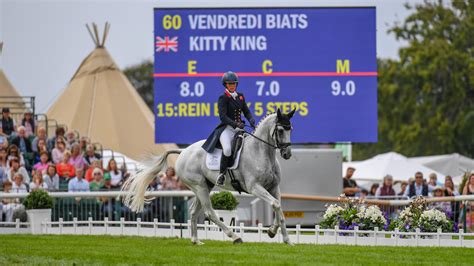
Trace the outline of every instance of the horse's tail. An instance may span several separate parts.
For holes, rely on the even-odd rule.
[[[138,212],[143,212],[145,202],[151,201],[152,199],[145,199],[145,193],[149,185],[157,176],[162,169],[166,167],[168,155],[173,154],[179,154],[182,152],[179,150],[171,150],[166,152],[162,155],[151,159],[147,164],[150,164],[146,168],[138,172],[134,175],[128,178],[122,187],[122,191],[128,191],[122,202],[127,206],[133,211]]]

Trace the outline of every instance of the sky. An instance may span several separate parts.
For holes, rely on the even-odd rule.
[[[95,22],[102,33],[105,22],[111,22],[109,35],[105,45],[117,64],[122,68],[139,63],[144,60],[153,58],[153,8],[171,6],[188,7],[192,6],[207,7],[216,7],[216,3],[228,6],[255,6],[256,0],[229,0],[225,1],[211,0],[204,1],[162,0],[47,0],[0,0],[0,40],[5,42],[0,62],[0,66],[5,72],[13,86],[24,96],[36,96],[37,113],[45,112],[67,85],[70,79],[84,58],[95,48],[84,24]],[[404,3],[419,3],[423,0],[368,0],[364,1],[346,0],[319,1],[315,0],[259,0],[258,5],[266,6],[377,6],[377,56],[383,58],[397,58],[397,50],[406,43],[396,41],[393,34],[387,34],[387,29],[397,21],[402,21],[411,13],[404,8]]]

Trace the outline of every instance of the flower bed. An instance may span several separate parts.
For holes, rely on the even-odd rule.
[[[404,209],[399,213],[398,217],[390,221],[376,205],[367,206],[362,199],[349,199],[342,195],[343,203],[339,204],[332,204],[328,206],[319,227],[327,229],[338,227],[344,230],[353,230],[356,226],[361,230],[373,230],[377,227],[379,230],[392,231],[396,229],[403,232],[415,232],[418,227],[421,232],[437,232],[439,228],[444,232],[457,232],[457,226],[450,221],[443,212],[433,209],[428,209],[426,201],[423,197],[419,197],[412,201],[411,204]]]

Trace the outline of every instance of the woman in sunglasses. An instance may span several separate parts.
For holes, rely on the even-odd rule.
[[[225,88],[224,93],[218,98],[218,107],[220,123],[214,130],[203,145],[202,148],[211,154],[219,143],[222,148],[223,153],[221,158],[220,167],[220,172],[216,180],[216,185],[221,186],[225,183],[225,174],[226,170],[229,166],[231,155],[231,144],[235,134],[238,130],[244,128],[244,123],[241,117],[242,111],[251,126],[255,128],[255,121],[245,101],[244,95],[236,91],[238,83],[238,76],[233,72],[229,71],[224,74],[222,78],[222,83]]]
[[[66,150],[66,142],[64,137],[57,136],[56,139],[55,147],[52,151],[52,159],[54,163],[54,164],[58,164],[62,162],[64,157],[64,154]]]

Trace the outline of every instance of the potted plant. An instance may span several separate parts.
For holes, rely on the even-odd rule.
[[[211,196],[211,200],[212,206],[216,211],[217,216],[227,225],[235,225],[237,218],[237,212],[236,208],[239,203],[235,197],[230,192],[226,191],[223,191],[216,193]]]
[[[42,230],[41,223],[45,221],[51,221],[51,215],[53,203],[53,199],[47,192],[40,190],[35,190],[30,193],[25,199],[23,203],[27,211],[28,221],[29,219],[32,234],[41,234]]]

